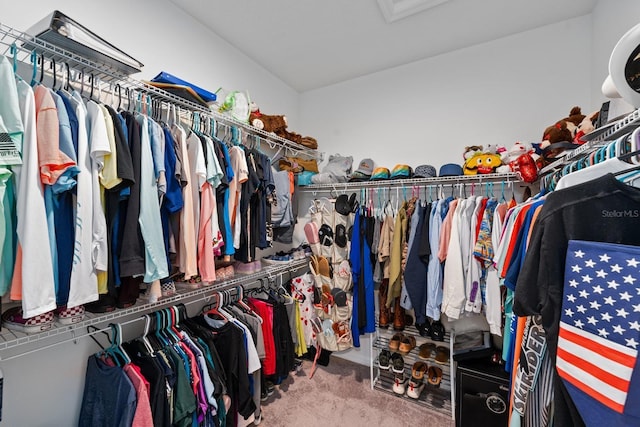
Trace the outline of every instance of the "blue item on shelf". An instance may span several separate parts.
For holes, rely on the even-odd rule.
[[[210,92],[190,83],[183,80],[177,77],[165,72],[161,72],[151,80],[152,82],[163,83],[185,86],[192,88],[202,99],[207,103],[216,101],[217,97],[215,93]]]

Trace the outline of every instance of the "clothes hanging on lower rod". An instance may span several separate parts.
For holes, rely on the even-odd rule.
[[[533,200],[510,211],[505,222],[505,231],[499,252],[499,270],[512,297],[514,317],[509,315],[510,297],[506,304],[505,340],[503,357],[512,368],[512,387],[511,418],[517,417],[521,425],[585,425],[586,420],[598,419],[622,425],[636,425],[639,418],[627,407],[629,403],[625,390],[616,388],[623,383],[631,390],[632,365],[628,375],[615,379],[595,374],[583,366],[594,362],[590,355],[596,354],[599,344],[626,354],[635,353],[640,336],[635,327],[637,318],[633,306],[637,293],[634,278],[638,276],[635,260],[640,259],[640,233],[634,212],[640,212],[640,191],[607,175],[551,193],[543,200]],[[609,357],[605,362],[593,365],[608,372],[616,372],[615,361]]]

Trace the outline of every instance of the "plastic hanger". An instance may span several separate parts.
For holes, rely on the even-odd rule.
[[[143,334],[141,338],[144,345],[150,354],[154,354],[154,350],[151,345],[147,337],[147,336],[150,331],[151,320],[151,316],[149,314],[145,314],[144,316],[145,320],[145,325]]]
[[[35,50],[34,49],[31,53],[30,57],[30,61],[32,65],[32,75],[30,85],[34,87],[37,83],[36,79],[37,73],[37,55]]]

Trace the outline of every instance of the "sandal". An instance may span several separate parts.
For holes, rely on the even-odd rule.
[[[441,368],[434,366],[433,365],[428,367],[427,374],[427,379],[428,383],[435,386],[439,386],[441,382],[443,373]]]
[[[418,357],[423,360],[428,360],[436,349],[436,345],[433,343],[424,343],[419,346],[419,352]]]
[[[404,338],[404,334],[400,333],[395,333],[392,337],[389,342],[389,349],[394,352],[398,351],[400,344]]]
[[[387,350],[383,349],[379,355],[378,358],[378,367],[383,370],[389,370],[391,367],[390,361],[391,357],[391,353]]]
[[[398,351],[404,355],[407,355],[416,345],[416,341],[414,336],[410,335],[403,337],[399,345]]]
[[[443,346],[438,346],[435,350],[435,362],[439,364],[445,364],[448,362],[449,358],[449,349]]]
[[[428,367],[426,363],[420,361],[413,363],[412,372],[412,379],[416,381],[421,381],[427,371]]]

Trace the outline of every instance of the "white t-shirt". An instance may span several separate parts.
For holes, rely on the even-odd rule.
[[[37,149],[35,101],[32,88],[25,82],[19,80],[17,87],[21,114],[24,127],[24,136],[22,150],[22,164],[16,202],[18,240],[21,246],[23,261],[21,271],[15,271],[14,274],[21,274],[22,288],[22,302],[23,316],[27,318],[48,312],[56,308],[56,303],[53,270],[53,263],[48,239],[49,235],[46,217],[43,187],[40,178],[40,172]]]
[[[98,292],[97,273],[94,265],[93,250],[93,197],[92,164],[87,122],[87,110],[79,93],[74,92],[70,100],[74,107],[78,122],[78,154],[77,165],[80,171],[77,177],[76,213],[74,255],[71,275],[68,307],[72,307],[98,300]]]

